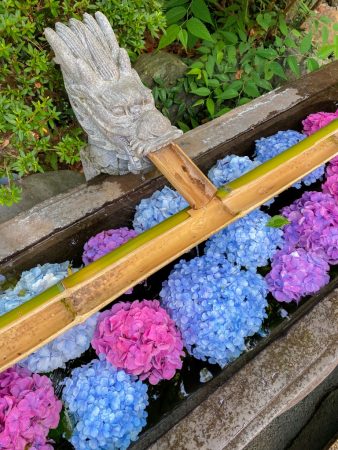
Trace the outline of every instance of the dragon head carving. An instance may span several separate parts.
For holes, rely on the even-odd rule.
[[[145,156],[149,153],[157,150],[179,136],[183,133],[175,127],[156,109],[151,91],[143,85],[137,73],[131,66],[128,54],[125,49],[119,47],[117,40],[108,20],[101,12],[95,12],[95,18],[88,14],[84,14],[83,22],[71,18],[68,26],[56,22],[55,31],[49,28],[45,29],[45,35],[55,53],[55,62],[60,64],[66,89],[73,109],[81,125],[88,135],[88,146],[80,153],[87,181],[100,173],[120,175],[130,172],[137,173],[148,170],[151,166],[149,161]]]

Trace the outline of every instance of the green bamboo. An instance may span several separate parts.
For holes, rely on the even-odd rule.
[[[79,284],[85,282],[100,272],[138,248],[156,238],[161,236],[165,232],[177,226],[190,218],[189,211],[189,207],[174,215],[157,225],[132,239],[116,249],[61,281],[47,290],[4,315],[0,317],[0,329],[8,326],[16,320],[58,297],[63,291],[70,288],[74,288]],[[324,139],[338,130],[338,120],[334,120],[328,125],[289,149],[233,181],[217,190],[217,196],[222,199],[232,191],[245,185],[255,180],[305,151],[313,145]]]

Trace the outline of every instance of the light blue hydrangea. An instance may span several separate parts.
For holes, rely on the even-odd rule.
[[[279,228],[275,228],[267,226],[270,216],[260,210],[255,210],[246,216],[231,224],[227,227],[216,234],[206,241],[205,253],[211,256],[219,257],[221,255],[225,255],[230,262],[254,271],[259,267],[267,265],[270,258],[271,259],[277,250],[283,246],[283,231]]]
[[[247,172],[252,170],[261,163],[257,161],[253,161],[247,156],[228,155],[222,159],[218,160],[215,166],[212,167],[208,173],[209,179],[218,187],[228,183],[238,178]]]
[[[262,138],[256,141],[255,150],[255,160],[262,163],[276,156],[282,152],[288,149],[307,137],[304,134],[291,130],[280,131],[273,135],[265,138]],[[324,175],[325,168],[324,164],[306,176],[300,181],[294,184],[293,187],[300,189],[303,182],[307,187],[319,179]]]
[[[67,378],[64,383],[63,399],[75,423],[74,431],[70,440],[76,450],[104,450],[127,449],[131,442],[136,440],[140,432],[145,425],[147,416],[146,408],[148,404],[147,386],[140,381],[136,381],[122,370],[118,370],[104,360],[95,360],[86,365],[73,370],[71,378]]]
[[[155,191],[152,196],[146,199],[142,199],[137,207],[133,222],[133,227],[136,232],[140,233],[154,226],[173,215],[179,212],[188,206],[188,204],[182,196],[176,191],[166,186],[161,190]]]
[[[39,265],[29,270],[22,273],[20,279],[14,288],[8,289],[0,294],[0,316],[19,306],[63,279],[68,275],[69,262],[68,261],[58,264],[49,264]]]
[[[50,372],[58,368],[64,368],[66,362],[77,358],[89,348],[95,329],[99,314],[95,314],[83,323],[72,328],[45,345],[41,348],[31,354],[25,359],[19,363],[21,366],[26,367],[33,372],[43,373]]]
[[[160,294],[163,304],[181,331],[185,346],[190,354],[199,359],[208,361],[223,366],[236,357],[245,349],[245,338],[258,332],[266,315],[265,309],[267,305],[266,296],[268,292],[264,278],[253,272],[240,270],[238,266],[233,265],[223,257],[215,258],[206,255],[188,261],[182,260],[175,266],[168,279],[164,283]]]

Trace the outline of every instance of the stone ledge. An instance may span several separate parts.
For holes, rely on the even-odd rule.
[[[289,410],[318,386],[338,365],[338,289],[326,297],[305,316],[290,328],[288,332],[266,348],[176,425],[148,448],[152,450],[166,450],[171,449],[180,450],[239,450],[244,448],[277,417]]]

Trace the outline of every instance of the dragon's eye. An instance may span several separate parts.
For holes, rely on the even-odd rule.
[[[124,116],[126,114],[124,108],[120,106],[116,106],[118,107],[113,107],[111,110],[112,114],[117,117]]]

